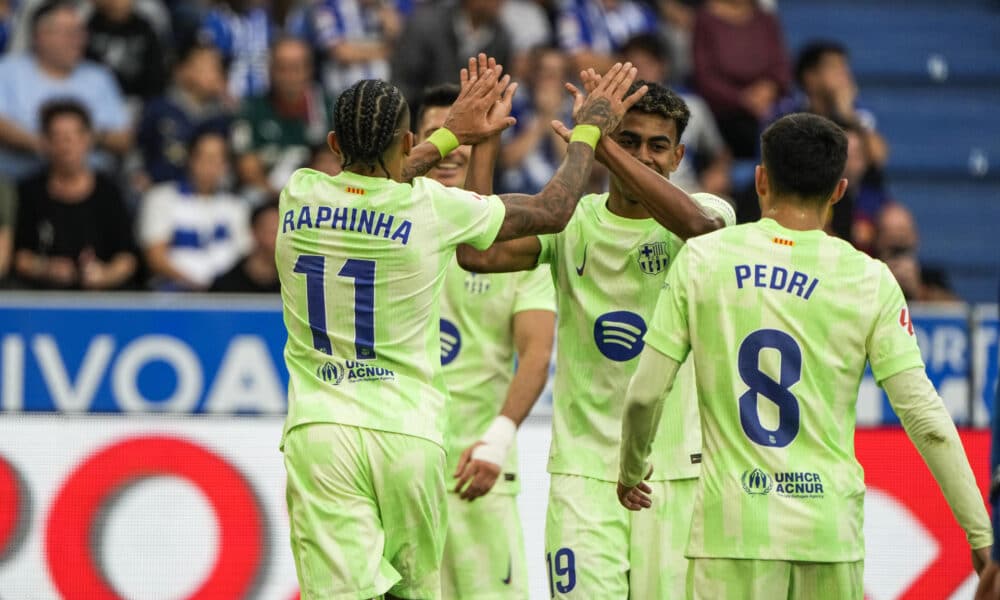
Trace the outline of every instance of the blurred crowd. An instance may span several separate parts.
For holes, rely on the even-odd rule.
[[[272,252],[277,224],[276,195],[293,170],[306,166],[335,175],[341,167],[325,143],[336,95],[360,78],[383,78],[396,83],[415,110],[426,87],[454,80],[468,57],[485,50],[521,81],[514,108],[517,124],[506,132],[495,183],[498,192],[537,192],[554,173],[565,146],[547,125],[553,119],[569,119],[572,103],[562,84],[587,67],[602,71],[618,60],[632,61],[642,79],[667,84],[682,94],[693,115],[681,141],[686,145],[685,159],[670,179],[689,192],[707,191],[732,199],[741,222],[760,217],[752,181],[761,128],[784,113],[808,111],[827,116],[842,125],[849,134],[848,195],[837,206],[829,231],[887,262],[913,300],[953,300],[944,276],[919,265],[917,228],[910,212],[887,194],[883,169],[890,149],[852,76],[848,50],[834,42],[817,40],[790,56],[774,2],[747,0],[437,0],[94,0],[88,1],[0,0],[0,279],[5,286],[38,289],[134,289],[272,292],[279,290]],[[594,187],[605,186],[597,170]]]

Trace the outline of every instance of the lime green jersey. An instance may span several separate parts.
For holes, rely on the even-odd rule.
[[[548,273],[542,268],[524,272],[495,274],[477,274],[464,271],[454,259],[447,270],[441,304],[441,361],[450,398],[446,410],[448,416],[445,437],[448,477],[454,472],[462,452],[482,436],[502,408],[514,373],[515,343],[513,332],[514,317],[517,313],[533,310],[555,311],[554,288]],[[500,478],[493,489],[493,493],[518,493],[516,443],[509,452]]]
[[[878,383],[907,369],[923,367],[903,293],[886,266],[822,231],[793,231],[766,219],[692,239],[679,255],[667,279],[646,339],[651,347],[680,362],[690,353],[695,363],[704,445],[704,459],[687,555],[694,557],[762,559],[816,562],[849,562],[863,559],[863,472],[854,455],[855,404],[867,360]],[[663,416],[682,413],[683,407],[666,405]]]
[[[416,178],[411,185],[345,172],[333,177],[306,168],[295,172],[280,196],[280,223],[276,246],[276,260],[281,283],[284,318],[289,337],[284,352],[289,374],[289,408],[284,431],[303,423],[330,422],[417,436],[442,444],[446,391],[440,364],[439,301],[445,273],[460,242],[486,249],[494,240],[504,219],[504,207],[498,196],[483,197],[424,178]]]
[[[582,197],[564,232],[539,237],[542,246],[538,263],[548,263],[555,283],[558,309],[556,371],[553,395],[553,429],[548,469],[552,473],[578,475],[609,481],[618,481],[618,451],[626,390],[644,345],[644,337],[667,271],[684,242],[652,219],[629,219],[614,214],[607,209],[608,193]],[[691,407],[690,413],[671,422],[664,420],[653,447],[654,480],[675,479],[697,476],[700,445],[696,402],[681,403]]]

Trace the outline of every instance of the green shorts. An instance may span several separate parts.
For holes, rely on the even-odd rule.
[[[469,503],[460,499],[458,494],[448,493],[448,530],[442,567],[442,592],[445,600],[526,600],[528,596],[527,568],[521,524],[515,495],[491,492]]]
[[[337,424],[318,423],[298,426],[287,433],[284,444],[284,460],[287,473],[287,498],[293,555],[303,600],[368,599],[388,592],[398,597],[424,600],[440,598],[440,566],[446,529],[444,473],[444,450],[438,445],[417,437]]]
[[[552,474],[545,537],[546,566],[552,598],[602,599],[607,598],[663,599],[667,600],[684,598],[686,593],[687,560],[684,555],[689,535],[693,502],[698,479],[651,482],[653,503],[652,508],[636,512],[629,511],[618,503],[615,483],[580,476]]]
[[[690,560],[688,574],[689,599],[704,600],[862,600],[864,596],[864,561],[833,563],[814,563],[765,560],[694,558]]]

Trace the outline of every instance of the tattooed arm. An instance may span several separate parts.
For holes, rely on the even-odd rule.
[[[459,248],[458,259],[462,268],[477,272],[505,272],[535,268],[541,247],[536,235],[561,232],[572,215],[588,181],[593,160],[593,149],[585,142],[570,142],[566,156],[552,180],[537,195],[509,194],[500,196],[506,208],[505,218],[495,242],[515,241],[495,244],[490,249],[480,252],[470,247]],[[625,94],[635,77],[636,70],[627,64],[616,64],[587,97],[577,113],[577,123],[595,125],[604,133],[614,130],[627,111],[646,91],[645,85],[627,98]]]

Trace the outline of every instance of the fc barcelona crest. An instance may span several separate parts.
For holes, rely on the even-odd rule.
[[[669,263],[670,258],[667,251],[667,246],[666,242],[655,242],[641,245],[637,255],[638,264],[643,273],[650,275],[654,275],[664,271]]]

